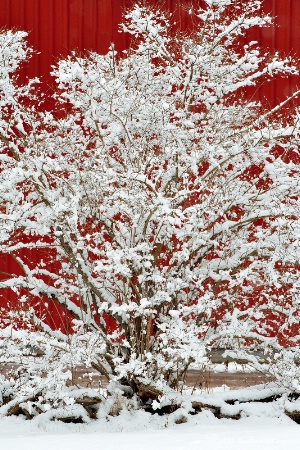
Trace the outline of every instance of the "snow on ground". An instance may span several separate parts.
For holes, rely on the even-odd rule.
[[[26,450],[85,450],[86,448],[98,450],[189,450],[197,449],[210,450],[298,450],[300,446],[300,426],[281,413],[279,403],[265,403],[248,412],[249,416],[243,418],[238,421],[227,419],[216,419],[209,410],[194,416],[189,416],[189,422],[177,425],[173,423],[174,417],[151,415],[141,411],[126,412],[108,421],[104,417],[89,424],[67,424],[59,422],[47,422],[35,420],[27,421],[21,417],[4,417],[0,419],[0,449],[11,450],[19,449]]]
[[[107,415],[107,404],[101,404],[98,413],[98,419],[85,424],[68,424],[47,419],[47,413],[39,415],[31,420],[25,420],[24,416],[0,418],[0,450],[13,450],[17,449],[28,450],[84,450],[88,448],[92,450],[200,450],[298,450],[300,446],[300,427],[283,413],[288,404],[292,409],[299,401],[288,400],[284,388],[279,388],[274,382],[263,385],[250,387],[233,391],[226,386],[215,388],[211,390],[199,390],[193,393],[193,398],[202,403],[220,406],[224,414],[236,414],[239,410],[242,416],[241,420],[217,419],[209,409],[194,415],[187,414],[186,410],[180,409],[168,415],[151,414],[137,409],[121,411],[120,416],[112,417]],[[271,396],[279,395],[273,402],[258,402],[256,401]],[[226,403],[233,398],[239,398],[239,403],[234,404]],[[182,417],[187,419],[186,423],[175,424]]]

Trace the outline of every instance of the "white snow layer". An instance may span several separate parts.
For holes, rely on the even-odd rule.
[[[95,450],[186,450],[198,449],[213,450],[261,450],[298,450],[300,441],[300,426],[284,415],[279,402],[256,405],[249,405],[249,417],[245,417],[239,420],[216,419],[210,411],[205,411],[197,415],[188,417],[188,422],[178,425],[173,422],[178,415],[178,411],[172,417],[151,415],[141,411],[124,412],[119,416],[108,419],[104,417],[88,424],[67,424],[59,422],[46,422],[27,421],[20,417],[5,417],[0,419],[0,448],[7,450],[18,448],[34,450],[69,450],[83,450],[87,448]]]

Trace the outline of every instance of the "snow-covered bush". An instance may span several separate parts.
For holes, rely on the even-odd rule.
[[[6,378],[2,376],[0,383],[0,415],[17,415],[22,414],[32,418],[39,414],[52,410],[55,418],[66,419],[81,417],[83,421],[90,417],[95,418],[98,406],[104,398],[102,389],[93,389],[77,385],[78,381],[74,376],[80,366],[88,367],[90,363],[89,353],[97,351],[97,343],[85,333],[84,336],[79,328],[67,338],[59,332],[52,332],[51,337],[47,333],[27,330],[15,330],[10,326],[0,331],[0,365],[6,369]]]
[[[259,15],[260,1],[205,1],[201,7],[190,10],[193,32],[174,31],[171,16],[144,6],[136,6],[125,15],[122,31],[133,35],[132,48],[119,54],[111,47],[107,55],[89,53],[85,58],[74,54],[58,63],[53,72],[57,85],[56,101],[60,109],[57,113],[43,112],[39,106],[39,94],[31,85],[20,88],[7,73],[7,57],[12,71],[27,54],[23,40],[16,53],[12,42],[22,39],[22,34],[12,34],[0,63],[1,97],[0,146],[0,251],[12,256],[19,265],[23,275],[9,276],[0,282],[0,288],[11,288],[21,296],[25,310],[30,310],[32,322],[50,342],[55,337],[73,362],[72,332],[53,332],[40,315],[27,308],[33,297],[56,304],[83,327],[81,335],[89,350],[85,353],[78,347],[78,362],[92,366],[109,380],[117,380],[146,402],[158,399],[165,389],[182,387],[189,366],[206,362],[208,350],[218,346],[241,352],[253,365],[263,365],[244,348],[259,348],[267,354],[285,353],[284,345],[298,345],[299,297],[299,276],[297,266],[299,259],[299,112],[286,110],[296,95],[271,110],[256,102],[247,100],[247,90],[278,76],[296,75],[299,71],[292,59],[266,55],[255,42],[241,45],[248,28],[270,26],[271,17]],[[276,378],[289,377],[290,385],[298,386],[299,372],[297,365],[290,359],[294,370],[274,371]],[[40,257],[30,258],[31,249],[38,249]],[[68,365],[67,358],[56,363]]]

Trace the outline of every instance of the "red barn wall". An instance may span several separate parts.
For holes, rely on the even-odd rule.
[[[121,20],[123,10],[133,4],[135,0],[0,0],[0,28],[11,28],[28,31],[28,42],[37,52],[20,73],[20,81],[24,82],[27,78],[38,77],[44,82],[45,90],[51,88],[52,79],[50,75],[51,67],[60,57],[64,57],[72,50],[92,50],[104,54],[113,41],[118,52],[129,46],[129,40],[127,36],[118,32],[118,25]],[[250,38],[259,42],[260,46],[268,49],[271,53],[278,50],[286,54],[293,54],[300,59],[300,0],[263,0],[263,9],[275,17],[275,26],[265,29],[252,31]],[[278,79],[261,88],[257,94],[260,99],[266,98],[273,105],[295,91],[298,80]],[[180,21],[183,27],[188,28],[188,15],[184,7],[191,2],[187,0],[152,0],[153,5],[163,4],[166,9],[176,12],[176,20]],[[19,273],[15,262],[7,256],[0,254],[0,276],[5,277],[1,272],[12,273]],[[49,319],[52,325],[61,324],[60,313],[53,305],[49,308],[53,318]],[[5,304],[7,299],[13,300],[13,293],[3,292],[0,298],[0,303]]]
[[[22,73],[22,78],[39,76],[47,83],[51,82],[50,69],[57,59],[66,55],[72,50],[92,50],[102,53],[106,52],[111,42],[115,43],[117,50],[125,49],[128,44],[128,36],[118,32],[118,25],[121,20],[123,10],[133,4],[135,0],[0,0],[0,28],[15,28],[29,32],[28,40],[31,46],[38,52],[28,64]],[[263,0],[263,9],[275,16],[275,26],[261,30],[253,34],[253,38],[258,41],[262,47],[269,48],[271,52],[278,49],[287,54],[291,52],[300,57],[300,0]],[[164,4],[166,8],[176,13],[177,20],[181,20],[182,26],[187,27],[189,18],[185,6],[189,4],[191,0],[149,0],[154,4]],[[263,95],[267,95],[271,102],[288,94],[293,90],[294,84],[279,81],[263,90]]]

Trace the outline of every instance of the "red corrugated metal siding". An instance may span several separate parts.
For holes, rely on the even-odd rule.
[[[270,12],[272,16],[276,16],[275,21],[275,27],[261,29],[258,35],[257,40],[262,47],[265,47],[272,52],[279,50],[281,53],[294,55],[300,59],[300,0],[265,0],[263,3],[265,11]],[[265,86],[261,90],[260,95],[268,98],[271,104],[276,103],[295,91],[297,82],[299,86],[299,80],[289,80],[289,82],[285,79],[277,79],[277,81]]]
[[[29,42],[39,54],[34,56],[32,60],[22,72],[22,77],[28,77],[39,76],[48,82],[52,79],[49,75],[50,68],[57,58],[67,55],[70,50],[94,50],[101,53],[106,52],[110,43],[114,42],[118,51],[128,46],[128,36],[118,33],[118,24],[120,23],[123,10],[133,4],[135,0],[0,0],[0,27],[15,28],[29,31]],[[268,28],[252,33],[253,38],[259,41],[260,45],[273,51],[277,48],[285,53],[296,52],[300,58],[300,0],[265,0],[263,4],[264,10],[276,16],[275,22],[278,27]],[[152,0],[153,4],[164,4],[166,8],[172,11],[176,11],[176,17],[186,27],[188,22],[188,16],[184,7],[191,2],[188,0]],[[285,81],[278,80],[273,86],[264,88],[262,92],[268,96],[270,100],[280,98],[292,91],[293,86]]]
[[[111,42],[115,43],[116,49],[119,51],[127,47],[129,43],[128,36],[118,33],[118,25],[121,21],[122,11],[133,4],[135,0],[0,0],[0,28],[13,28],[28,31],[29,35],[28,39],[31,46],[38,52],[20,73],[20,81],[37,76],[41,78],[45,84],[45,90],[51,86],[52,81],[49,74],[51,67],[58,58],[66,56],[71,50],[92,50],[102,53],[106,52]],[[300,0],[265,0],[263,4],[264,10],[276,16],[275,27],[252,31],[249,39],[258,41],[260,45],[272,52],[279,50],[286,54],[292,53],[300,58]],[[261,88],[257,95],[261,99],[266,97],[271,104],[276,104],[296,89],[297,80],[285,80],[279,79]],[[169,10],[176,13],[176,18],[184,28],[188,28],[188,15],[184,6],[190,4],[190,0],[152,0],[152,4],[162,4]],[[0,254],[0,272],[17,273],[19,269],[14,261],[6,256]],[[52,316],[48,323],[55,324],[62,324],[60,317],[61,311],[55,311],[55,306],[51,305],[50,309]],[[2,301],[0,295],[0,305],[6,303],[5,297],[13,302],[13,293],[2,292]]]

